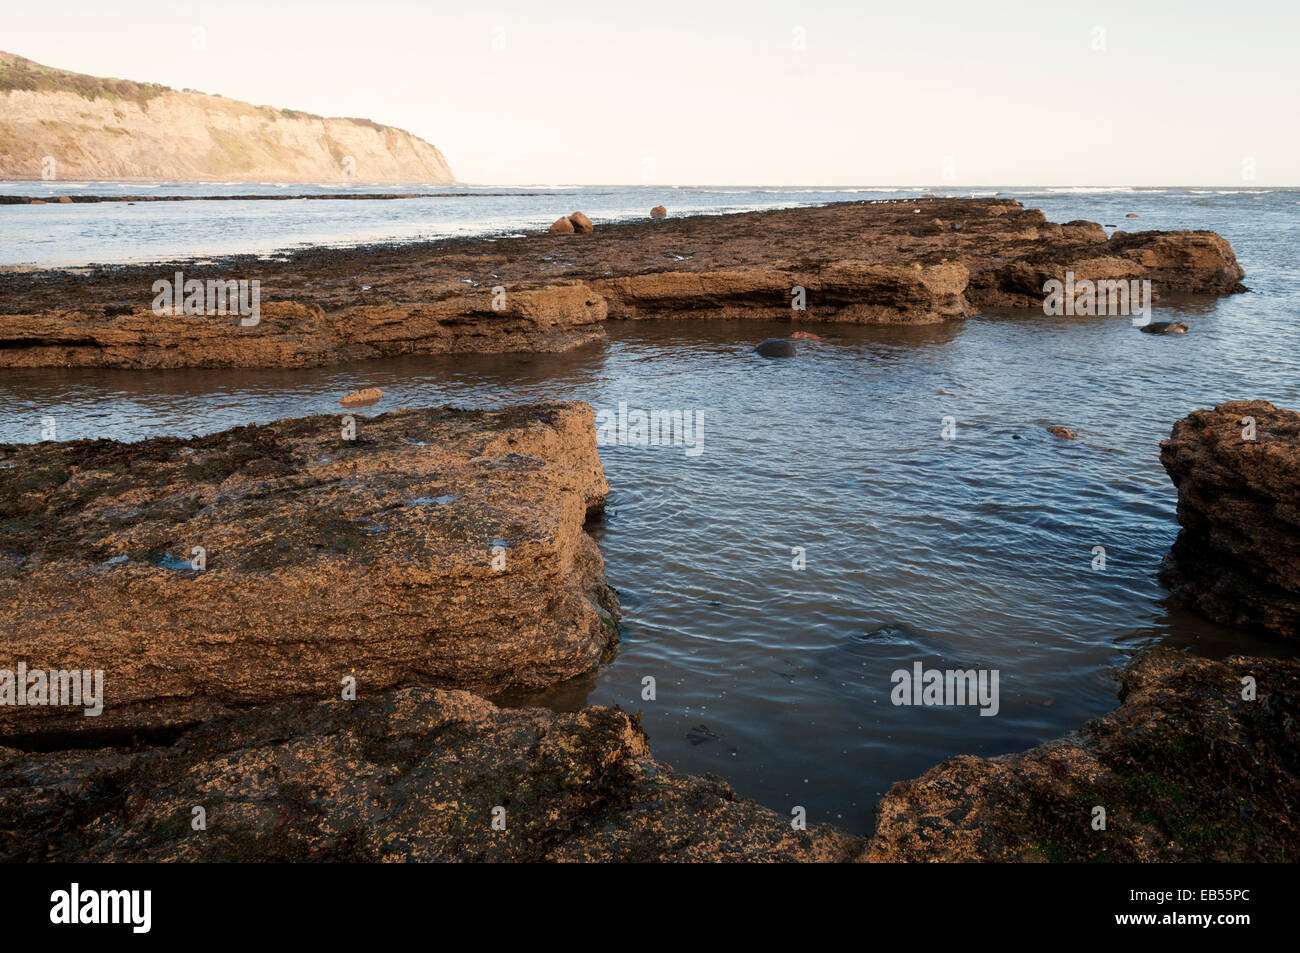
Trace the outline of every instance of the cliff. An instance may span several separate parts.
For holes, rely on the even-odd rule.
[[[335,182],[448,184],[455,180],[442,154],[431,144],[402,130],[361,119],[323,117],[296,111],[255,105],[198,92],[179,92],[164,86],[89,76],[48,67],[0,50],[0,179],[40,179],[46,157],[53,157],[58,180],[147,180],[249,182]]]

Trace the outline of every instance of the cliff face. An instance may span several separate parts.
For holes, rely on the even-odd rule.
[[[93,77],[51,68],[0,51],[0,179],[40,179],[46,156],[54,158],[57,179],[80,180],[100,179],[165,181],[332,182],[447,184],[455,180],[442,154],[434,146],[405,131],[361,119],[331,118],[245,103],[198,92],[180,92],[161,86]]]

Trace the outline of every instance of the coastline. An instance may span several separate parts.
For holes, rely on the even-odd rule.
[[[952,759],[886,792],[876,835],[862,839],[820,824],[803,831],[714,778],[678,775],[652,758],[636,718],[598,705],[564,716],[496,707],[472,694],[509,688],[525,655],[532,688],[592,668],[616,639],[617,603],[583,523],[604,497],[590,408],[519,407],[470,418],[452,441],[460,460],[413,472],[430,486],[408,489],[413,451],[452,409],[357,417],[360,444],[338,444],[336,417],[295,419],[185,439],[3,446],[5,516],[30,532],[4,568],[22,657],[49,668],[89,646],[105,604],[153,614],[158,635],[139,652],[111,652],[128,666],[107,681],[126,688],[102,734],[34,708],[0,746],[0,813],[36,830],[56,822],[50,804],[74,790],[79,825],[49,834],[55,855],[165,859],[1006,860],[1186,859],[1206,857],[1201,827],[1187,822],[1185,800],[1210,805],[1217,859],[1294,860],[1297,844],[1286,833],[1286,786],[1296,781],[1279,739],[1297,697],[1296,663],[1237,660],[1212,664],[1154,652],[1128,665],[1119,709],[1067,737],[1013,756]],[[1243,274],[1228,243],[1210,231],[1110,235],[1092,222],[1053,223],[1009,200],[905,200],[601,225],[594,234],[306,250],[266,264],[268,299],[259,333],[241,339],[233,321],[185,315],[186,339],[137,304],[162,267],[99,268],[87,276],[60,270],[0,278],[8,309],[67,292],[78,308],[0,315],[6,366],[184,367],[317,366],[392,354],[563,351],[602,338],[607,319],[765,317],[785,325],[958,322],[980,307],[1035,308],[1044,278],[1075,270],[1098,279],[1149,279],[1160,293],[1235,294]],[[544,512],[537,554],[437,632],[447,654],[431,665],[420,633],[361,667],[362,700],[327,701],[359,633],[389,632],[391,619],[420,620],[430,590],[464,609],[508,524]],[[394,519],[369,497],[376,479],[446,520],[449,533],[416,535],[433,567],[409,573],[410,548],[370,550],[368,520],[385,533]],[[280,640],[272,617],[254,619],[251,658],[236,631],[208,631],[202,653],[166,640],[178,611],[191,632],[212,615],[249,622],[261,605],[309,607],[320,587],[342,595],[324,614],[297,616],[292,639]],[[231,763],[253,772],[271,744],[287,776],[243,795],[218,837],[196,842],[175,821],[193,802],[230,810],[220,775]],[[239,516],[226,542],[259,558],[192,576],[175,565],[181,540],[213,535],[190,521],[213,506]],[[1089,801],[1131,788],[1160,760],[1160,776],[1176,793],[1132,800],[1105,838],[1088,838]],[[1224,810],[1253,795],[1237,760],[1267,743],[1277,798],[1249,801],[1254,821],[1237,832]],[[524,785],[522,839],[499,838],[480,821],[510,786]],[[1240,672],[1259,672],[1270,693],[1263,723],[1229,691]],[[57,619],[23,617],[65,588],[68,572],[85,581]],[[232,278],[264,263],[239,255],[193,270],[194,276]],[[503,646],[477,620],[514,618],[513,656],[494,656]],[[370,774],[398,780],[354,791],[343,768],[364,756]],[[1186,748],[1206,738],[1230,755],[1214,774]],[[315,661],[284,702],[282,672],[303,663],[307,644]],[[488,496],[508,483],[487,522],[460,497]],[[133,548],[125,565],[106,568],[105,524],[114,542]],[[324,504],[349,512],[348,526],[305,519]],[[503,310],[479,287],[483,271],[507,288]],[[787,298],[794,284],[809,290],[809,312],[795,313]],[[328,541],[324,553],[302,551],[301,527]],[[397,582],[378,599],[347,585],[358,574],[370,588]],[[519,623],[519,585],[541,622]],[[431,823],[422,791],[445,785]],[[178,773],[198,780],[193,792],[168,791]],[[143,490],[129,479],[142,464],[157,478]],[[570,611],[576,601],[588,606],[576,641]],[[245,662],[234,687],[221,674],[237,659]],[[22,857],[22,844],[0,842],[0,855]],[[312,351],[286,342],[334,337]],[[1142,733],[1153,717],[1166,726],[1157,737]],[[431,760],[412,769],[413,751],[432,751]],[[53,524],[90,508],[93,520]],[[234,655],[215,665],[211,645]]]
[[[1300,847],[1290,803],[1300,775],[1290,738],[1300,707],[1300,662],[1239,658],[1216,662],[1161,648],[1141,654],[1124,668],[1118,709],[1061,738],[1012,756],[953,758],[885,792],[875,833],[865,839],[824,824],[803,825],[737,794],[721,779],[680,774],[654,760],[637,716],[599,705],[560,715],[533,708],[499,708],[480,696],[509,685],[547,685],[599,665],[617,637],[617,600],[584,524],[607,494],[590,406],[573,404],[486,411],[408,410],[354,419],[353,434],[333,415],[132,444],[103,440],[0,446],[0,511],[10,545],[0,575],[7,627],[23,636],[5,643],[0,694],[11,705],[20,669],[28,706],[8,709],[0,757],[0,858],[39,859],[176,860],[1026,861],[1294,860]],[[102,666],[101,720],[31,700],[30,673]],[[1267,437],[1269,468],[1287,474],[1297,432]],[[195,804],[221,819],[210,836],[195,839],[184,820]],[[193,539],[209,542],[201,567],[186,562]],[[500,809],[512,818],[509,836],[484,821]]]

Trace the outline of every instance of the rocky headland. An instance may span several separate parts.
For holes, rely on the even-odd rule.
[[[255,105],[195,91],[178,91],[162,85],[85,75],[51,67],[0,50],[0,179],[19,180],[50,178],[62,180],[270,182],[335,182],[448,184],[455,180],[439,149],[404,130],[357,118],[328,118],[294,110]]]
[[[1102,226],[1089,222],[1048,223],[1042,213],[1006,199],[918,199],[654,219],[572,232],[340,249],[313,249],[277,258],[236,257],[217,262],[0,273],[0,366],[104,366],[141,368],[199,366],[283,367],[321,365],[404,354],[565,350],[603,338],[606,319],[763,317],[790,323],[928,323],[964,319],[981,307],[1042,308],[1045,282],[1072,272],[1076,280],[1151,281],[1153,293],[1230,294],[1241,290],[1243,273],[1228,242],[1212,232],[1147,232],[1107,236]],[[155,314],[153,285],[180,270],[185,281],[260,282],[260,320],[250,325],[237,313]]]

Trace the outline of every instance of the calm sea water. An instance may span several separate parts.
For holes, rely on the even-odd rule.
[[[869,832],[873,807],[887,787],[958,753],[991,755],[1024,749],[1073,729],[1117,704],[1112,671],[1142,647],[1165,643],[1209,656],[1294,654],[1283,644],[1211,624],[1169,605],[1154,573],[1176,533],[1175,494],[1158,461],[1158,445],[1174,421],[1198,407],[1254,396],[1300,408],[1300,194],[1294,191],[1009,192],[1057,221],[1084,218],[1124,228],[1213,228],[1233,242],[1252,293],[1221,299],[1170,300],[1157,306],[1155,320],[1185,320],[1192,332],[1179,338],[1142,335],[1124,318],[1046,318],[1036,313],[997,313],[928,328],[814,326],[829,339],[784,362],[759,359],[752,345],[789,327],[762,322],[611,323],[609,340],[567,354],[406,358],[324,369],[138,371],[53,369],[0,371],[0,441],[37,441],[43,416],[56,417],[60,438],[186,435],[290,416],[338,412],[338,396],[363,386],[380,386],[388,395],[378,410],[409,404],[493,405],[556,399],[585,399],[598,409],[683,409],[704,414],[703,453],[692,458],[676,447],[606,447],[601,451],[612,490],[605,519],[594,528],[625,609],[625,636],[614,661],[595,674],[537,696],[503,699],[564,708],[599,702],[642,711],[654,754],[683,771],[719,773],[742,793],[785,813],[802,804],[811,818]],[[996,669],[1000,674],[1000,712],[983,718],[976,708],[896,707],[890,703],[891,673],[919,661],[927,667]],[[1051,423],[1073,427],[1083,439],[1061,442],[1042,429]],[[332,216],[315,201],[286,215]],[[563,205],[596,209],[594,189]],[[941,439],[943,417],[956,418],[957,439]],[[792,570],[792,547],[806,549],[807,568]],[[656,678],[657,700],[642,699],[644,677]],[[1106,547],[1106,569],[1093,570],[1093,547]],[[67,214],[113,212],[104,205],[73,207]],[[53,257],[71,253],[68,239],[55,238]],[[637,210],[654,201],[634,189]]]
[[[925,193],[1011,197],[1044,209],[1053,220],[1064,221],[1081,214],[1094,219],[1109,213],[1106,225],[1166,227],[1169,221],[1203,223],[1201,212],[1223,207],[1247,211],[1279,208],[1293,214],[1300,190],[1143,190],[875,188],[584,187],[525,186],[516,187],[425,186],[400,189],[405,192],[439,192],[438,197],[394,200],[339,200],[221,201],[22,205],[0,205],[0,265],[72,265],[167,260],[238,253],[263,253],[310,246],[427,239],[546,228],[559,216],[580,209],[600,224],[645,217],[652,206],[663,204],[674,214],[725,212],[850,200],[915,197]],[[371,193],[384,190],[374,186],[0,182],[0,194],[51,198],[62,195],[281,195]],[[1123,215],[1139,201],[1152,218],[1126,224]]]

